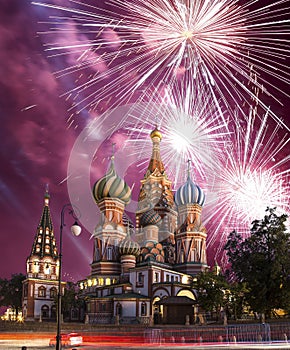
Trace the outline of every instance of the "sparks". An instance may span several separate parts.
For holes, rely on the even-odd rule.
[[[169,86],[181,77],[197,81],[199,85],[207,85],[213,96],[216,104],[222,105],[231,110],[240,108],[240,113],[244,113],[243,104],[250,105],[249,99],[254,96],[251,86],[256,87],[282,104],[282,99],[278,96],[283,94],[288,98],[287,89],[279,89],[277,82],[289,83],[289,72],[286,61],[289,56],[289,43],[286,36],[289,32],[289,23],[287,1],[283,0],[264,5],[258,0],[241,4],[236,0],[212,0],[208,1],[192,0],[149,0],[145,2],[140,0],[108,0],[106,8],[98,7],[83,1],[70,0],[76,7],[63,7],[41,2],[32,2],[36,5],[44,6],[65,14],[61,16],[54,16],[51,30],[42,32],[54,40],[47,45],[47,50],[53,57],[66,57],[71,64],[56,72],[56,76],[78,75],[78,84],[65,93],[73,98],[73,108],[81,111],[85,109],[95,110],[136,101],[139,95],[153,86],[158,89],[165,85]],[[270,111],[270,115],[277,123],[290,130],[282,119]],[[259,103],[266,112],[268,106],[259,97]],[[251,79],[250,69],[256,72],[256,79]]]
[[[290,214],[289,209],[289,182],[290,172],[289,165],[290,157],[286,147],[290,140],[287,134],[278,140],[277,136],[278,126],[273,130],[268,130],[268,113],[261,122],[252,109],[248,119],[241,124],[238,116],[234,125],[235,130],[233,139],[223,151],[224,157],[217,165],[215,175],[210,182],[212,186],[208,199],[208,203],[205,209],[207,218],[209,234],[208,245],[215,246],[216,259],[223,254],[223,246],[227,236],[234,229],[247,236],[253,220],[264,218],[266,207],[276,207],[278,212]],[[275,161],[275,159],[284,152],[286,155],[279,161]]]

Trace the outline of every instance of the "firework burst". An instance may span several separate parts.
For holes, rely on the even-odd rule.
[[[226,121],[222,119],[209,93],[204,89],[193,90],[192,86],[188,86],[184,90],[174,91],[165,89],[162,97],[155,92],[155,101],[150,103],[139,104],[138,110],[134,104],[134,111],[130,110],[131,121],[124,124],[125,129],[129,132],[129,137],[124,147],[129,146],[129,150],[133,151],[140,169],[143,172],[148,163],[148,159],[151,154],[152,144],[149,136],[153,126],[157,125],[162,134],[162,141],[161,152],[163,161],[166,166],[166,171],[175,188],[183,183],[186,177],[187,160],[191,160],[193,164],[195,176],[202,182],[206,182],[207,173],[213,170],[217,161],[222,155],[221,151],[225,141],[225,136],[229,134]]]
[[[140,0],[109,0],[105,5],[97,7],[95,2],[70,0],[72,7],[64,7],[38,2],[32,3],[55,9],[66,15],[52,17],[50,30],[44,32],[53,36],[53,43],[47,45],[47,50],[54,57],[68,57],[68,61],[73,63],[56,72],[57,76],[77,75],[77,85],[66,93],[74,100],[72,109],[80,111],[86,109],[95,110],[136,101],[138,97],[153,86],[157,90],[165,86],[169,86],[177,80],[196,80],[198,85],[206,85],[210,91],[218,108],[222,105],[231,110],[248,103],[250,97],[254,95],[250,86],[254,86],[276,99],[279,94],[283,93],[289,97],[286,92],[279,89],[275,83],[281,81],[289,85],[289,73],[286,60],[289,55],[289,43],[286,37],[289,32],[288,6],[286,0],[276,1],[267,5],[258,0],[254,0],[240,5],[237,0],[213,0],[209,1],[185,0],[149,0],[145,2]],[[277,122],[288,128],[279,117],[270,112]],[[254,70],[257,78],[252,80],[250,70]],[[70,36],[74,34],[72,40],[66,40],[65,35]],[[266,106],[261,99],[259,102],[266,111]]]
[[[233,136],[223,151],[224,157],[221,162],[217,164],[215,175],[210,182],[212,186],[209,192],[208,202],[205,213],[209,237],[208,241],[209,247],[215,247],[216,259],[223,254],[223,246],[227,236],[234,229],[247,236],[253,220],[263,218],[267,207],[276,207],[279,213],[289,213],[289,182],[290,170],[289,165],[290,157],[287,147],[289,140],[289,133],[279,138],[278,133],[279,125],[269,131],[268,120],[268,114],[265,115],[262,121],[257,116],[253,108],[247,120],[241,122],[240,118],[236,117]]]

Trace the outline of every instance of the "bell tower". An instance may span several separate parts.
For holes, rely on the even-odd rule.
[[[28,320],[55,319],[56,315],[55,304],[55,298],[57,294],[57,282],[59,270],[59,261],[58,254],[49,205],[50,200],[50,196],[47,185],[44,197],[44,205],[32,247],[31,252],[26,261],[26,278],[23,283],[23,314],[25,319]],[[63,287],[66,285],[63,282]]]

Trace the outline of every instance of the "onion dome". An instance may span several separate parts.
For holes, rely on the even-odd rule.
[[[130,202],[131,196],[131,188],[127,185],[125,181],[118,176],[114,167],[114,155],[111,158],[111,164],[109,170],[105,176],[98,180],[95,184],[93,188],[93,195],[96,201],[97,202],[105,198],[116,198],[121,200],[127,204]]]
[[[202,189],[191,180],[190,176],[188,176],[186,183],[183,185],[176,191],[175,196],[175,202],[177,206],[179,206],[189,204],[197,204],[201,206],[203,206],[205,199],[205,195]]]
[[[144,227],[151,225],[155,225],[158,224],[161,220],[161,216],[153,209],[152,209],[142,214],[142,216],[140,218],[140,224],[143,228]]]
[[[152,241],[147,241],[145,245],[146,246],[141,249],[141,253],[140,256],[141,258],[144,262],[149,261],[153,261],[164,262],[164,253],[163,248],[161,243],[156,243]]]
[[[154,137],[158,137],[161,141],[162,137],[162,134],[161,133],[157,128],[157,127],[151,132],[150,136],[152,140]]]
[[[140,253],[140,247],[138,243],[134,241],[133,241],[129,238],[125,238],[119,245],[119,251],[121,255],[129,255],[138,256]]]

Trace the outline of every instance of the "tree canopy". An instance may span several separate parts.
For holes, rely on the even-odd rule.
[[[268,318],[275,308],[289,309],[290,297],[290,235],[286,228],[285,223],[287,219],[287,214],[278,215],[275,208],[267,208],[265,218],[253,221],[249,237],[245,239],[235,231],[231,232],[226,243],[225,248],[231,268],[231,273],[236,281],[246,283],[247,287],[247,301],[253,311],[265,314]]]
[[[205,311],[216,312],[219,319],[221,310],[227,306],[228,299],[227,298],[227,293],[229,286],[225,278],[222,274],[218,274],[213,271],[205,271],[198,274],[196,283],[195,287],[198,292],[198,303]]]
[[[8,306],[15,310],[17,314],[20,309],[21,309],[22,303],[22,283],[26,276],[20,273],[21,274],[13,274],[10,279],[4,279],[0,278],[0,305],[3,306]]]

